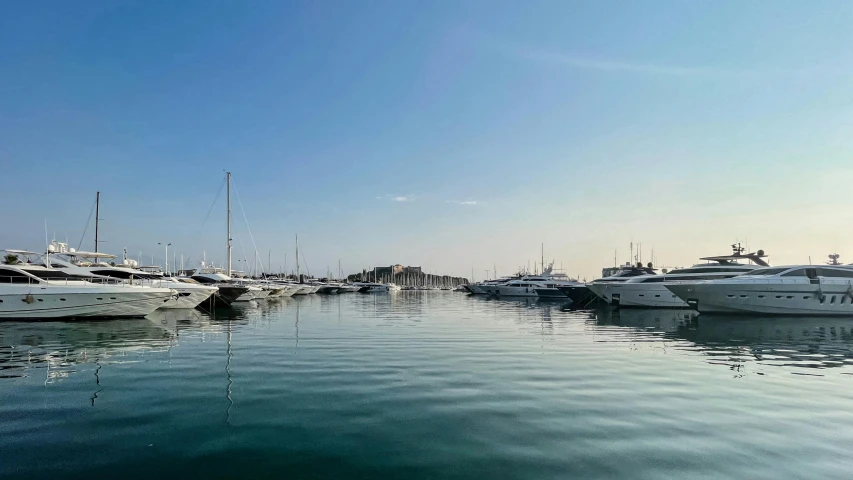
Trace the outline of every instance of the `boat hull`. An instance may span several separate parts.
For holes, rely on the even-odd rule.
[[[573,308],[588,308],[604,304],[604,301],[589,289],[587,285],[580,285],[576,286],[561,286],[557,288],[571,300]]]
[[[125,291],[111,291],[79,292],[32,288],[23,285],[20,292],[11,292],[0,295],[0,319],[49,319],[72,318],[110,318],[143,317],[155,311],[169,301],[173,301],[174,293],[166,289],[153,288],[149,289],[139,288],[132,291],[128,289],[117,289]]]
[[[612,289],[608,292],[611,304],[621,307],[648,308],[669,308],[686,309],[690,308],[687,303],[682,300],[668,289],[665,283],[633,283],[627,282],[619,285],[617,289]]]
[[[172,300],[166,302],[159,308],[170,309],[195,308],[203,302],[210,298],[216,292],[213,290],[200,290],[188,291],[179,291],[177,296]]]
[[[566,299],[567,297],[563,292],[556,288],[536,288],[535,291],[538,297],[543,298]]]
[[[728,314],[808,315],[806,316],[853,316],[853,286],[847,283],[827,284],[782,284],[770,285],[762,283],[709,283],[679,284],[667,285],[667,288],[695,310],[701,313]]]

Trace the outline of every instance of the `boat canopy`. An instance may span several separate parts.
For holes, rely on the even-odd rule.
[[[56,252],[51,254],[56,255],[61,255],[77,257],[84,258],[92,258],[96,259],[101,258],[114,259],[118,256],[100,252],[94,252],[76,251],[71,252]]]

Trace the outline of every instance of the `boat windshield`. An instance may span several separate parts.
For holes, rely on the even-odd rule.
[[[79,280],[92,280],[93,277],[90,276],[71,274],[65,271],[46,269],[24,269],[29,273],[41,279],[48,280],[62,279]]]
[[[785,267],[781,268],[761,268],[752,270],[746,273],[746,275],[751,276],[764,276],[775,275],[789,269],[789,267]]]

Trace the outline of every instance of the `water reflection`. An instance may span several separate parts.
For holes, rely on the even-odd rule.
[[[707,357],[709,363],[726,366],[737,372],[742,372],[749,365],[821,369],[843,367],[853,365],[853,318],[817,317],[758,317],[698,315],[688,310],[670,310],[618,309],[607,307],[596,310],[591,317],[595,330],[612,334],[598,337],[598,341],[610,342],[617,341],[647,342],[676,341],[676,348],[698,352]]]
[[[167,351],[176,341],[176,330],[159,320],[143,319],[125,319],[119,320],[60,322],[0,322],[0,378],[15,378],[32,375],[31,368],[46,368],[46,383],[57,381],[75,372],[78,364],[91,363],[101,364],[119,360],[126,361],[131,354],[137,358],[144,354]]]

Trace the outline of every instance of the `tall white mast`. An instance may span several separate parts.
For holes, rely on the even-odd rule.
[[[231,226],[231,198],[230,194],[231,176],[231,172],[226,172],[227,190],[227,275],[230,277],[232,273],[232,249]]]

